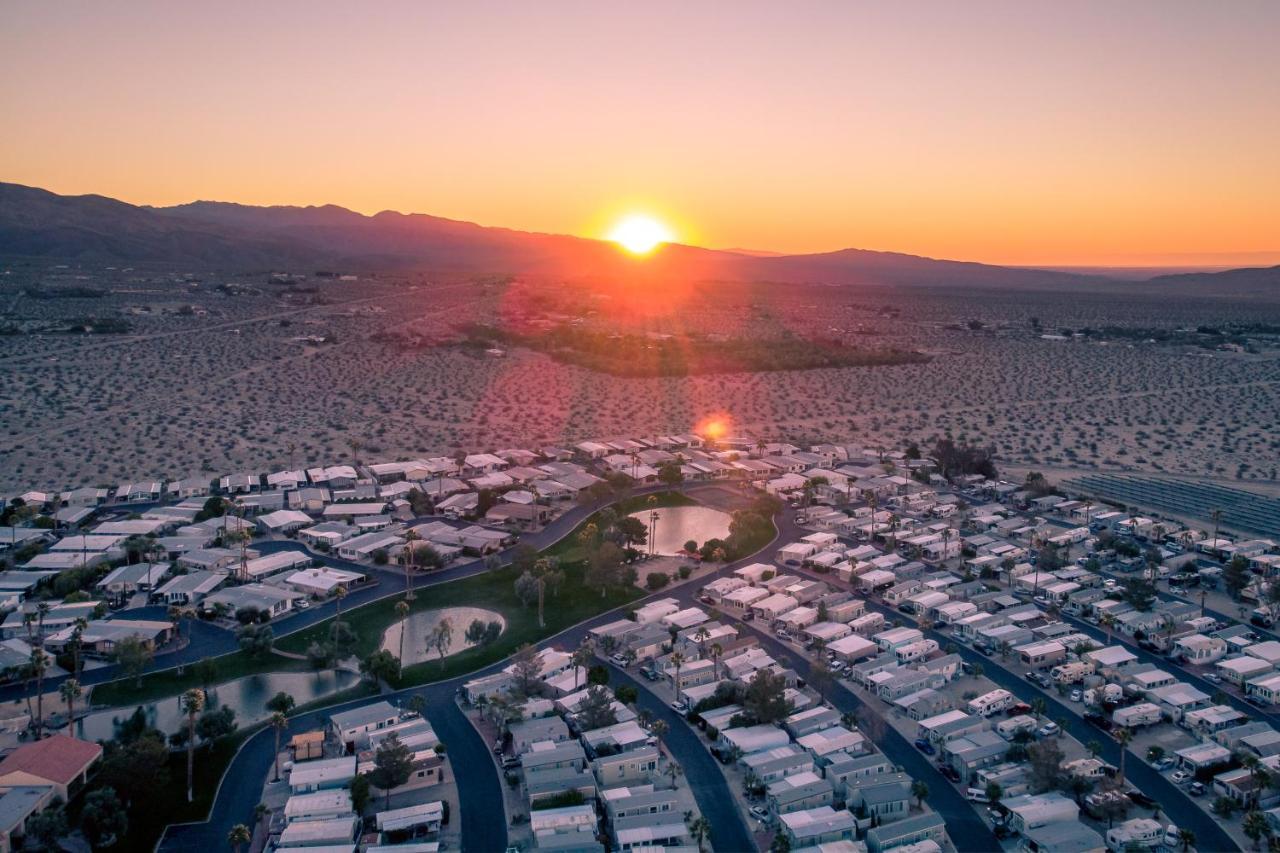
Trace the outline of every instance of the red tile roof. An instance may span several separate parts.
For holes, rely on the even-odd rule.
[[[0,778],[11,772],[23,771],[58,784],[67,785],[83,772],[87,766],[102,754],[102,746],[58,733],[48,738],[21,746],[0,762]]]

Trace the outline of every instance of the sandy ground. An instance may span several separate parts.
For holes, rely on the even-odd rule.
[[[609,294],[490,281],[456,281],[419,276],[344,283],[311,281],[316,293],[291,293],[251,275],[236,280],[248,289],[226,293],[224,279],[205,277],[197,285],[162,274],[31,269],[22,273],[45,287],[75,284],[111,289],[107,298],[34,300],[15,294],[24,276],[9,276],[0,295],[0,312],[7,321],[98,316],[126,317],[132,325],[129,335],[0,335],[0,490],[57,489],[134,479],[190,476],[350,461],[355,439],[365,461],[574,441],[585,437],[687,431],[709,415],[727,415],[737,432],[795,440],[843,440],[868,446],[891,446],[944,434],[992,445],[1008,464],[1038,468],[1160,471],[1271,485],[1280,461],[1280,362],[1274,349],[1251,355],[1142,343],[1043,340],[1039,330],[1120,325],[1171,327],[1280,320],[1280,303],[1126,295],[1033,293],[1011,299],[994,293],[811,287],[711,286],[626,304]],[[930,364],[679,378],[620,379],[557,363],[545,355],[517,350],[495,358],[444,345],[458,323],[499,318],[510,325],[564,315],[632,332],[831,337],[867,347],[915,349],[935,354]]]

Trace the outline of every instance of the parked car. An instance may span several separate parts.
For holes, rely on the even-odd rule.
[[[1060,733],[1060,728],[1055,722],[1048,722],[1035,731],[1035,735],[1040,738],[1052,737]]]
[[[1140,791],[1131,789],[1126,791],[1126,796],[1135,804],[1145,808],[1153,808],[1157,806],[1157,802],[1153,799]]]
[[[1203,796],[1206,792],[1206,788],[1203,783],[1197,781],[1192,783],[1188,788],[1188,792],[1193,796]]]
[[[749,808],[749,812],[751,816],[763,822],[768,822],[770,818],[769,813],[764,807],[756,805]]]
[[[670,707],[678,713],[683,714],[687,712],[687,702],[683,699],[678,700],[674,700],[670,703]]]
[[[1173,757],[1165,756],[1153,763],[1153,767],[1159,771],[1164,771],[1170,769],[1176,764],[1176,761]]]
[[[1186,783],[1192,780],[1192,775],[1186,771],[1181,769],[1174,771],[1171,775],[1171,780],[1174,784],[1181,785]]]
[[[1221,678],[1215,673],[1206,673],[1203,677],[1208,681],[1216,684],[1221,682]]]
[[[1074,702],[1081,702],[1083,695],[1081,690],[1077,688],[1070,691],[1070,700]]]
[[[933,745],[926,738],[917,738],[914,742],[915,747],[926,755],[933,755],[936,751]]]
[[[627,656],[621,653],[615,653],[609,658],[612,662],[621,667],[626,667],[628,659]]]
[[[948,764],[944,764],[939,767],[939,770],[944,777],[953,782],[958,782],[962,779],[959,773],[955,768]]]
[[[974,650],[983,655],[989,657],[991,657],[993,653],[989,647],[985,645],[975,645]]]
[[[1010,717],[1028,713],[1032,710],[1031,706],[1024,702],[1018,702],[1006,709],[1006,715]]]

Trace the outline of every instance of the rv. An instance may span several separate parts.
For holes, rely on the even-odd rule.
[[[1071,662],[1053,667],[1050,674],[1054,682],[1060,684],[1073,684],[1081,681],[1094,670],[1089,664],[1082,662]]]
[[[995,724],[995,730],[998,735],[1006,740],[1011,740],[1021,731],[1033,732],[1037,725],[1037,721],[1033,716],[1026,714],[1021,714]]]
[[[1009,691],[1002,689],[997,689],[969,701],[967,706],[969,713],[979,716],[987,717],[1011,707],[1016,702],[1015,698]]]

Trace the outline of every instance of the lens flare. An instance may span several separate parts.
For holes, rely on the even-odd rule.
[[[638,255],[648,254],[661,244],[672,241],[673,235],[664,224],[653,218],[645,215],[635,214],[627,217],[616,224],[609,233],[608,238],[617,243],[628,252]]]

